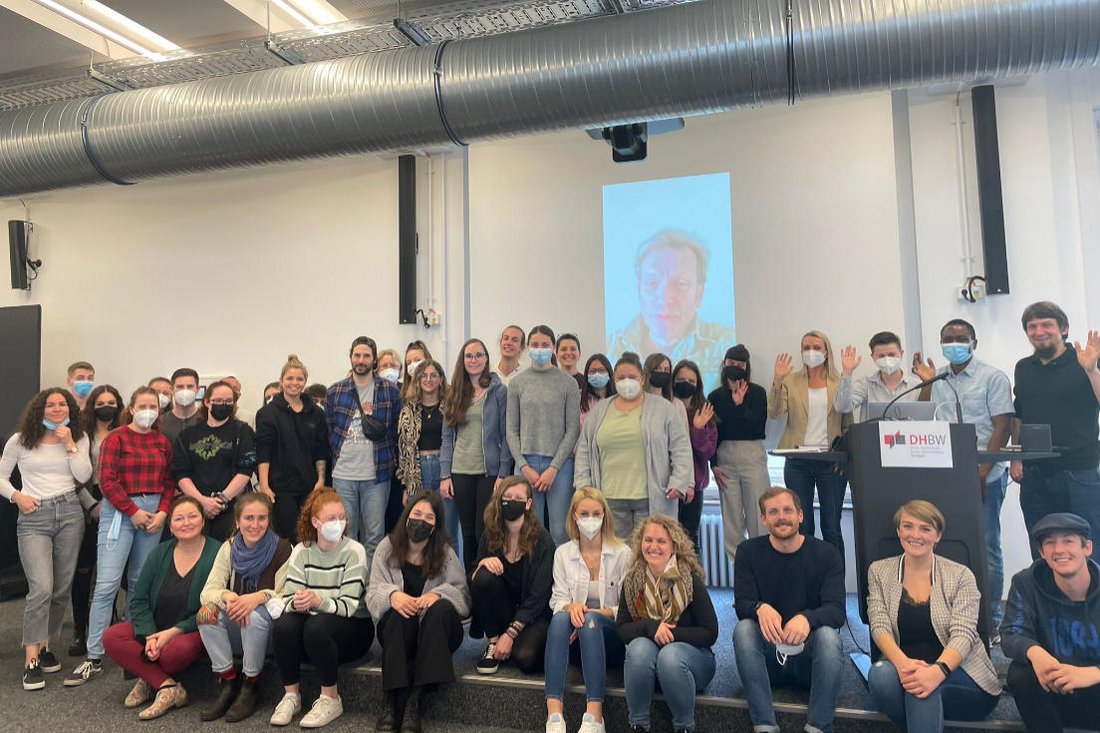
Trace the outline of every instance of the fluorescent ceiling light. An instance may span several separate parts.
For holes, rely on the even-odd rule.
[[[271,0],[271,2],[296,21],[305,27],[315,28],[318,24],[304,15],[295,7],[285,0]]]
[[[81,7],[91,15],[98,16],[109,24],[125,29],[128,33],[129,37],[136,41],[142,41],[160,52],[179,51],[181,47],[126,16],[95,0],[81,0]]]
[[[161,58],[160,54],[153,50],[136,42],[53,0],[32,0],[37,4],[67,18],[72,21],[94,32],[107,38],[137,54],[152,58]]]
[[[317,24],[324,25],[346,21],[348,19],[333,8],[329,3],[324,0],[287,0]]]
[[[56,0],[31,0],[36,4],[134,53],[155,60],[163,60],[165,52],[181,50],[179,46],[130,19],[95,0],[70,0],[63,2]]]

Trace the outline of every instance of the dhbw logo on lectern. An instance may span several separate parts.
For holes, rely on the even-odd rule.
[[[947,443],[947,437],[943,435],[927,434],[912,434],[906,435],[898,430],[895,434],[884,436],[884,444],[890,447],[909,445],[914,447],[921,446],[927,446],[931,447],[942,446]]]
[[[896,445],[906,445],[906,436],[901,431],[897,431],[894,435],[884,435],[884,444],[892,448]]]

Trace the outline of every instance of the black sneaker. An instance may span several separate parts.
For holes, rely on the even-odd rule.
[[[33,690],[39,690],[45,688],[46,684],[43,672],[40,665],[39,659],[35,658],[24,668],[23,683],[23,689],[28,691]]]
[[[74,687],[83,685],[87,682],[96,674],[102,672],[102,665],[101,660],[89,658],[77,666],[74,670],[63,682],[64,686]]]
[[[493,674],[497,672],[499,668],[499,661],[493,657],[496,643],[490,642],[483,656],[478,662],[476,666],[477,672],[481,674]]]
[[[86,656],[87,652],[86,642],[83,636],[74,636],[71,644],[68,650],[68,657],[82,658]]]
[[[44,673],[53,673],[60,672],[62,668],[61,664],[53,653],[49,650],[41,650],[39,654],[39,665]]]

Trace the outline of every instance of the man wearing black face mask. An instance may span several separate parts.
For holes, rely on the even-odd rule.
[[[228,540],[235,528],[233,500],[248,488],[257,460],[254,431],[247,425],[235,418],[236,394],[229,383],[219,380],[208,388],[197,414],[200,422],[181,431],[173,448],[172,471],[182,492],[197,499],[202,506],[206,522],[205,529],[210,536],[222,541]]]
[[[764,388],[751,382],[751,365],[748,348],[739,344],[728,349],[723,360],[721,386],[708,394],[708,400],[713,406],[718,425],[718,448],[712,463],[712,470],[719,488],[723,519],[724,547],[732,561],[747,529],[749,538],[759,536],[765,532],[760,523],[757,502],[771,484],[767,466],[767,456],[763,443],[767,418],[767,393]]]

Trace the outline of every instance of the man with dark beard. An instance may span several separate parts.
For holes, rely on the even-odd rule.
[[[1100,415],[1100,333],[1090,329],[1085,345],[1068,342],[1069,323],[1066,313],[1055,303],[1044,301],[1028,305],[1020,320],[1035,353],[1017,362],[1015,369],[1015,408],[1014,437],[1018,439],[1021,423],[1050,425],[1051,442],[1060,455],[1057,459],[1030,462],[1012,461],[1010,476],[1021,484],[1020,503],[1029,534],[1041,518],[1051,513],[1072,512],[1087,520],[1093,537],[1100,536],[1100,433],[1097,426]],[[1039,556],[1033,546],[1033,559]]]
[[[787,488],[772,487],[760,497],[761,523],[769,534],[743,541],[736,552],[734,585],[735,607],[739,620],[734,633],[735,658],[744,687],[754,731],[778,731],[771,695],[771,685],[794,685],[811,690],[806,731],[831,731],[842,672],[841,644],[838,629],[846,622],[844,568],[839,552],[833,545],[798,532],[804,515],[798,495]]]

